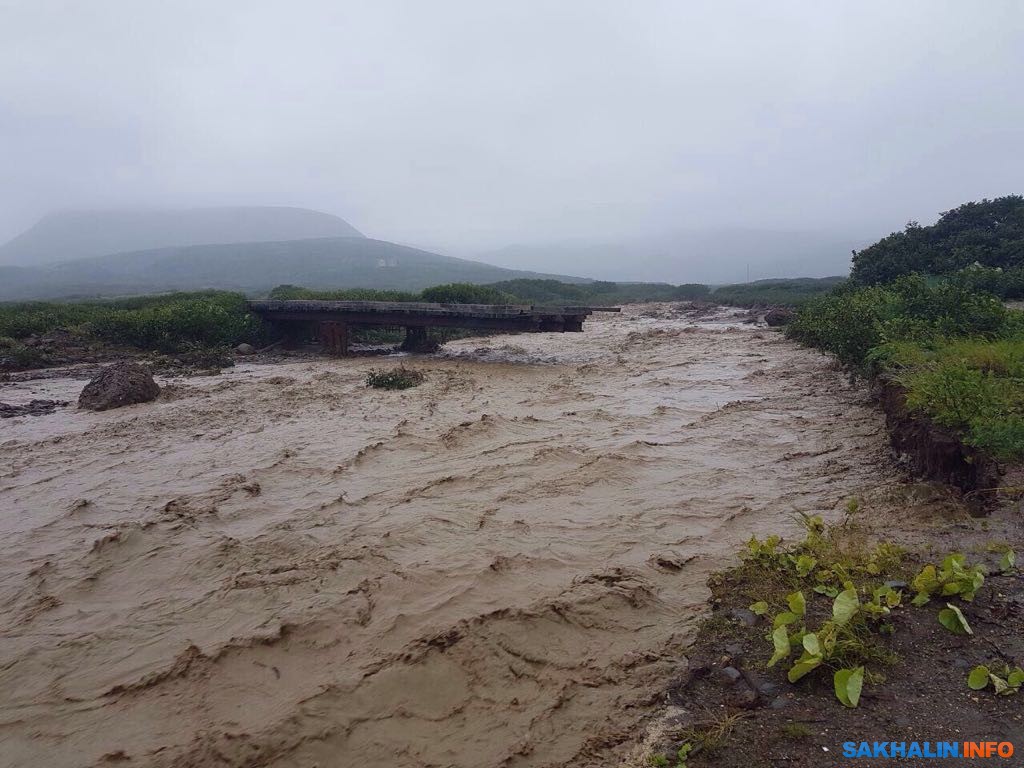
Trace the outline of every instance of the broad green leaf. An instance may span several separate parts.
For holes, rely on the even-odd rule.
[[[760,616],[765,614],[769,611],[769,606],[767,602],[759,601],[749,606],[749,610],[755,614]]]
[[[859,599],[855,588],[848,588],[839,594],[834,601],[833,606],[833,619],[837,625],[844,626],[852,618],[859,608]]]
[[[1024,670],[1019,667],[1015,667],[1010,673],[1007,679],[1008,684],[1018,688],[1024,685]]]
[[[804,653],[788,672],[787,677],[791,683],[795,683],[804,676],[815,669],[822,664],[823,660],[820,656],[814,656]]]
[[[789,636],[785,626],[780,626],[774,630],[771,636],[774,648],[774,653],[766,666],[772,667],[780,660],[789,656],[791,650]]]
[[[787,601],[791,612],[800,618],[805,615],[806,607],[806,601],[802,591],[798,591],[787,596]]]
[[[836,695],[843,705],[852,708],[858,705],[863,685],[864,673],[864,666],[853,669],[843,669],[837,670],[834,676],[834,689]]]
[[[952,632],[959,634],[964,634],[973,635],[973,631],[960,609],[952,604],[947,603],[947,608],[940,611],[939,616],[939,620],[941,624]]]
[[[817,635],[813,633],[806,633],[802,639],[802,644],[809,655],[821,657],[821,646]]]
[[[930,594],[938,589],[939,583],[935,567],[929,564],[925,566],[919,574],[912,580],[912,586],[917,593]]]
[[[981,690],[988,686],[989,680],[989,669],[983,665],[979,665],[972,670],[968,677],[968,686],[973,690]]]
[[[890,608],[900,606],[903,596],[901,591],[892,589],[890,588],[885,597],[887,604]]]
[[[958,569],[962,569],[966,561],[966,556],[960,553],[952,553],[943,560],[942,566],[942,570],[947,571],[954,571]]]
[[[1003,573],[1007,573],[1013,570],[1015,566],[1016,556],[1014,550],[1008,549],[1003,555],[1000,561],[1000,568]]]
[[[794,623],[799,620],[800,617],[791,612],[782,612],[775,617],[773,624],[774,628],[784,627]]]
[[[838,595],[839,591],[837,588],[831,586],[818,584],[812,589],[816,593],[828,596],[829,597],[834,598]]]
[[[930,601],[930,595],[926,592],[920,592],[912,599],[911,603],[916,607],[920,607],[926,604]]]

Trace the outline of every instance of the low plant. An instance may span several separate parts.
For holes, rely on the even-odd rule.
[[[947,556],[938,568],[932,564],[925,565],[921,571],[915,576],[911,584],[916,593],[911,603],[916,606],[922,606],[928,603],[933,596],[951,597],[955,596],[969,602],[973,600],[978,589],[985,583],[985,567],[979,564],[968,565],[965,556],[959,553],[954,553]]]
[[[890,615],[904,605],[902,589],[907,583],[891,577],[901,575],[903,551],[885,543],[870,546],[856,534],[857,528],[849,523],[825,527],[820,517],[801,515],[806,532],[804,540],[784,548],[778,536],[749,540],[743,556],[749,582],[761,584],[770,594],[748,606],[753,613],[770,618],[772,629],[768,636],[773,652],[767,667],[787,662],[787,679],[794,683],[820,668],[831,670],[835,696],[847,707],[857,707],[864,684],[881,678],[875,667],[892,663],[896,659],[881,640],[895,630]],[[921,608],[933,598],[945,598],[945,607],[938,612],[938,621],[951,632],[970,635],[974,633],[961,609],[950,600],[972,601],[985,580],[985,568],[979,564],[969,564],[964,554],[954,553],[944,558],[940,565],[927,564],[914,575],[910,585],[915,595],[910,605]],[[810,610],[815,596],[832,599],[828,613]],[[1006,547],[1000,564],[1004,572],[1014,569],[1015,553]],[[781,585],[794,585],[794,590],[782,595],[778,590]]]
[[[370,370],[365,378],[367,386],[380,389],[395,390],[402,390],[411,388],[422,384],[426,378],[425,374],[417,370],[400,366],[389,370],[379,369]]]
[[[997,695],[1012,695],[1018,693],[1024,684],[1024,670],[1019,666],[1011,667],[1007,664],[1003,663],[996,667],[991,667],[984,665],[980,665],[971,670],[968,677],[968,686],[973,690],[979,691],[991,686]]]

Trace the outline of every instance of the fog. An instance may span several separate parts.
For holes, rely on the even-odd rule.
[[[286,3],[111,0],[0,0],[0,241],[8,239],[52,209],[137,206],[280,205],[309,207],[339,215],[370,236],[465,255],[488,253],[514,268],[519,245],[661,239],[674,233],[729,229],[799,231],[837,242],[868,242],[914,218],[931,222],[939,212],[967,200],[1020,192],[1024,184],[1024,4],[1017,2],[722,2],[602,2],[302,1]],[[774,268],[755,252],[736,260],[761,277]]]

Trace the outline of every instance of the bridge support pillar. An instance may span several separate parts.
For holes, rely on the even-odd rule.
[[[332,321],[322,321],[319,327],[319,337],[322,345],[327,353],[339,356],[347,356],[350,337],[348,324]]]
[[[431,352],[436,351],[439,346],[437,342],[429,337],[426,326],[406,326],[406,335],[401,346],[402,351],[417,352]]]

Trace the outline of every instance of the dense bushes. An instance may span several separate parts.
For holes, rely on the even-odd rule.
[[[933,338],[978,335],[991,338],[1011,330],[1009,312],[997,298],[989,294],[973,291],[956,281],[930,281],[915,274],[899,279],[890,285],[861,288],[846,285],[828,295],[808,302],[787,329],[787,334],[794,339],[836,354],[843,363],[856,369],[863,369],[872,362],[871,351],[883,344],[898,341],[925,341]]]
[[[1024,459],[1024,315],[1007,309],[994,295],[973,290],[958,278],[935,281],[912,275],[883,286],[844,289],[808,303],[786,330],[792,338],[833,353],[852,370],[873,374],[889,373],[906,388],[908,406],[961,433],[965,441],[1005,460]]]
[[[495,305],[516,303],[516,298],[489,285],[480,285],[465,283],[449,283],[428,288],[421,292],[421,301],[448,304],[486,304]]]
[[[954,273],[976,264],[984,267],[1008,270],[1024,267],[1024,197],[1013,195],[1000,198],[967,203],[943,213],[934,225],[924,226],[911,221],[902,232],[894,233],[854,255],[851,277],[855,282],[866,285],[883,284],[912,273],[939,275]]]
[[[247,310],[245,296],[221,291],[142,297],[108,302],[0,304],[0,336],[21,339],[31,336],[40,336],[61,328],[111,343],[164,351],[179,351],[200,346],[223,346],[258,341],[263,331],[261,321]]]
[[[276,287],[269,292],[268,298],[274,300],[325,300],[348,301],[378,301],[411,302],[423,300],[419,294],[410,291],[359,288],[324,290],[316,290],[288,284],[284,284]]]
[[[738,306],[798,306],[813,298],[820,297],[843,283],[846,278],[838,277],[818,278],[767,279],[746,283],[720,286],[713,291],[711,298],[716,302]]]
[[[703,284],[623,283],[596,281],[585,283],[565,283],[557,280],[524,278],[483,285],[460,283],[444,284],[425,289],[420,293],[368,289],[314,290],[291,285],[281,285],[271,291],[268,298],[280,300],[309,299],[332,300],[362,300],[472,304],[501,304],[574,305],[590,304],[605,305],[643,301],[671,301],[709,298],[710,289]]]

